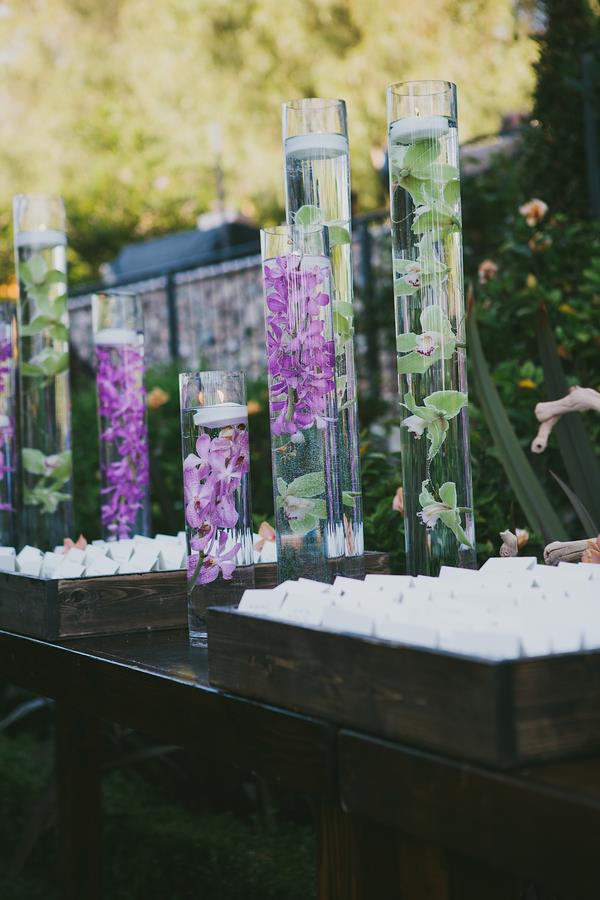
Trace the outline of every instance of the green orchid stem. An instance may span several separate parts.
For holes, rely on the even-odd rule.
[[[287,422],[290,422],[292,418],[295,406],[296,400],[296,393],[294,388],[288,386],[288,401],[286,410],[286,414],[285,418]]]
[[[191,581],[191,588],[194,588],[196,586],[200,571],[203,564],[205,558],[205,554],[203,552],[199,552],[199,556],[198,563],[194,571]]]

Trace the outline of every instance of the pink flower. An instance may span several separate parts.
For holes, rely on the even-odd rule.
[[[239,551],[241,546],[239,542],[226,552],[225,548],[228,539],[225,532],[220,532],[217,549],[215,553],[205,556],[201,563],[195,583],[201,585],[213,582],[221,574],[225,580],[230,580],[236,567],[233,559]],[[192,580],[198,568],[200,558],[198,554],[192,554],[188,559],[188,579]]]

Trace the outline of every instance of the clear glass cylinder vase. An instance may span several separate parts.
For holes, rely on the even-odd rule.
[[[237,605],[245,589],[254,587],[254,558],[251,513],[249,437],[245,377],[242,372],[208,371],[180,374],[180,395],[185,521],[188,557],[187,570],[189,636],[193,646],[207,645],[206,610],[210,605],[225,606]]]
[[[401,438],[407,567],[408,573],[436,575],[442,564],[467,567],[476,566],[469,432],[462,252],[459,156],[455,86],[449,82],[424,81],[393,84],[387,91],[391,219],[398,378],[401,409]]]
[[[3,299],[0,303],[0,546],[15,546],[17,540],[16,529],[16,473],[17,469],[16,452],[17,405],[16,400],[16,308],[14,302]]]
[[[291,225],[324,224],[328,226],[332,277],[332,305],[335,347],[335,371],[339,413],[337,429],[339,477],[342,491],[345,538],[346,573],[361,575],[364,547],[356,376],[354,354],[354,340],[351,198],[346,106],[343,100],[315,98],[306,98],[287,102],[283,106],[283,135],[285,162],[285,190],[287,223]]]
[[[150,535],[150,472],[144,372],[144,332],[142,303],[138,295],[119,291],[109,291],[92,295],[92,321],[96,366],[96,378],[99,439],[101,511],[102,536],[106,540],[130,539],[135,534]]]
[[[48,550],[71,534],[73,525],[72,504],[71,408],[70,403],[65,214],[62,198],[49,195],[18,195],[13,202],[15,257],[19,288],[18,317],[20,413],[19,418],[22,515],[19,520],[20,542]]]
[[[306,577],[329,582],[341,569],[345,548],[339,468],[338,427],[338,407],[335,383],[335,350],[333,324],[333,303],[327,231],[323,226],[294,226],[278,226],[261,232],[265,309],[270,426],[279,579]]]

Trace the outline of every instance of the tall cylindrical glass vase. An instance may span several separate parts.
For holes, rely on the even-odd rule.
[[[436,575],[442,564],[471,567],[476,564],[469,434],[463,282],[459,158],[455,85],[447,82],[426,81],[395,84],[387,89],[391,217],[398,376],[402,410],[401,431],[407,570],[412,574]]]
[[[15,474],[17,469],[16,460],[16,366],[16,308],[14,302],[4,299],[0,304],[0,545],[5,546],[15,546],[17,539],[16,530],[16,493]]]
[[[15,255],[19,290],[18,315],[20,406],[19,420],[20,428],[23,515],[20,520],[20,542],[46,549],[61,543],[72,531],[72,470],[66,258],[65,212],[62,198],[50,195],[18,195],[13,202]]]
[[[335,344],[335,371],[339,413],[337,427],[339,477],[342,491],[346,565],[347,574],[361,575],[364,549],[356,375],[354,357],[353,286],[350,176],[346,107],[343,100],[308,98],[288,102],[283,105],[283,134],[285,161],[285,189],[287,222],[291,225],[326,224],[329,228],[330,255],[332,274],[332,314]]]
[[[338,411],[335,384],[335,354],[331,270],[328,254],[327,229],[322,226],[278,226],[261,232],[264,286],[271,443],[279,580],[301,576],[327,581],[341,570],[344,557],[344,539],[338,459]]]
[[[135,534],[150,535],[150,472],[144,377],[144,336],[142,304],[139,296],[131,293],[106,291],[92,296],[92,320],[96,362],[96,377],[99,431],[101,514],[102,533],[105,540],[127,539]]]
[[[244,373],[239,372],[213,371],[180,374],[180,394],[185,518],[188,555],[188,614],[190,643],[195,646],[207,646],[206,609],[212,605],[224,606],[237,605],[245,589],[254,587],[254,561],[251,515],[248,416]]]

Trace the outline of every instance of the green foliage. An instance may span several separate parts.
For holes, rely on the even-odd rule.
[[[584,53],[595,54],[594,96],[590,98],[593,108],[597,111],[599,102],[600,64],[598,49],[600,45],[600,18],[596,4],[594,10],[589,0],[544,0],[541,4],[547,20],[547,27],[540,39],[540,57],[535,66],[538,79],[532,116],[534,124],[526,131],[524,181],[530,194],[543,197],[553,210],[561,210],[571,216],[590,216],[587,178],[583,107],[584,100],[582,62]]]
[[[338,0],[258,0],[252,3],[224,0],[217,4],[170,0],[155,5],[146,0],[112,0],[100,3],[48,0],[35,4],[9,3],[0,21],[0,38],[6,51],[0,149],[0,188],[6,198],[20,190],[56,190],[66,196],[69,222],[71,283],[97,278],[98,265],[112,258],[124,243],[179,228],[192,227],[197,214],[209,208],[216,194],[212,126],[221,127],[223,180],[228,200],[248,214],[274,221],[281,216],[280,103],[287,98],[303,96],[345,97],[349,108],[354,187],[365,210],[384,204],[384,195],[370,158],[370,149],[385,140],[385,85],[399,79],[424,78],[444,61],[444,76],[460,83],[462,137],[494,132],[504,111],[524,108],[531,88],[534,44],[514,15],[512,0],[486,0],[462,5],[453,0],[431,0],[425,16],[418,0],[394,6],[386,0],[342,2]],[[10,254],[1,253],[5,277],[11,270]],[[7,215],[1,237],[9,237]]]
[[[140,765],[132,771],[131,760],[126,771],[109,771],[103,782],[105,881],[106,896],[119,900],[155,899],[188,900],[200,896],[209,900],[301,900],[315,896],[313,836],[310,829],[283,819],[260,825],[256,817],[186,809],[165,786],[165,777],[160,785],[150,777],[152,762],[143,775]],[[19,852],[23,829],[30,821],[53,778],[51,753],[46,740],[22,731],[9,737],[0,734],[0,806],[3,812],[0,822],[0,892],[3,900],[58,900],[54,826],[44,826],[56,820],[51,794],[39,837],[21,873],[14,880],[8,877],[15,854]],[[190,772],[185,772],[186,794],[192,800],[189,784]],[[152,748],[145,747],[147,758]]]

